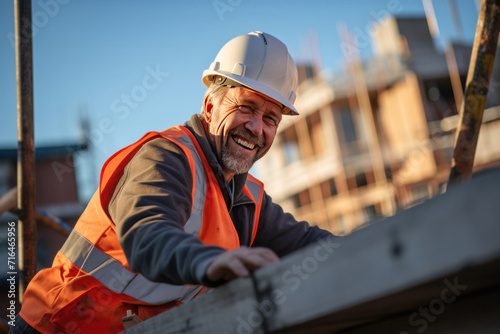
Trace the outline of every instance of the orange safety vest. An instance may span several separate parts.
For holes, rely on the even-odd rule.
[[[62,248],[57,254],[51,268],[41,270],[30,283],[23,297],[23,304],[19,315],[33,327],[43,333],[115,333],[125,330],[120,320],[130,310],[144,320],[168,309],[191,300],[201,294],[205,287],[196,285],[174,285],[150,281],[142,275],[131,270],[116,235],[115,225],[111,220],[107,211],[107,207],[125,167],[140,148],[148,141],[161,137],[174,143],[180,147],[188,159],[193,179],[191,215],[183,227],[186,232],[197,236],[204,244],[217,246],[230,250],[240,247],[239,238],[227,209],[225,201],[214,174],[193,134],[185,127],[177,126],[161,132],[149,132],[135,143],[119,151],[106,161],[102,169],[99,189],[94,195]],[[249,175],[243,191],[255,204],[255,210],[252,237],[253,242],[257,229],[261,204],[264,191],[262,183]]]

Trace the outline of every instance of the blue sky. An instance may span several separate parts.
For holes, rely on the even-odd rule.
[[[210,65],[221,46],[235,36],[258,30],[274,35],[286,44],[296,62],[313,58],[308,36],[317,33],[321,60],[325,68],[337,68],[345,62],[337,26],[340,22],[361,37],[386,14],[406,16],[424,15],[422,0],[302,0],[253,1],[249,0],[119,0],[34,0],[32,10],[34,21],[34,83],[35,145],[62,145],[78,141],[79,135],[79,117],[84,114],[90,119],[91,139],[94,145],[94,165],[99,169],[105,159],[117,150],[141,137],[147,131],[163,129],[186,121],[191,114],[199,112],[205,88],[201,82],[201,73]],[[15,56],[13,44],[14,23],[13,0],[2,1],[0,7],[0,147],[15,147],[17,142]],[[433,0],[441,36],[437,43],[442,45],[447,39],[458,39],[452,23],[447,0]],[[457,0],[467,42],[473,42],[478,13],[475,0]],[[360,50],[363,57],[370,57],[371,47],[365,46]]]

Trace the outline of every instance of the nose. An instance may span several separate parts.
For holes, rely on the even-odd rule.
[[[245,128],[252,132],[253,135],[257,136],[261,136],[263,132],[263,127],[262,120],[260,116],[255,114],[250,116],[248,120],[245,124]]]

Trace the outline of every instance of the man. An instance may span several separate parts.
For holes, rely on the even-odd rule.
[[[224,46],[201,79],[208,88],[204,98],[201,115],[193,115],[185,125],[147,134],[137,142],[116,153],[103,166],[99,188],[50,268],[40,271],[30,284],[25,294],[18,324],[45,333],[83,333],[90,332],[114,333],[124,330],[120,319],[131,312],[143,320],[177,305],[187,302],[203,293],[207,287],[214,287],[235,278],[248,276],[250,271],[278,262],[280,257],[332,234],[303,222],[298,222],[273,202],[263,189],[263,184],[248,173],[254,162],[266,154],[273,142],[283,114],[298,114],[293,104],[297,82],[296,68],[285,45],[273,36],[260,32],[255,32],[232,39]]]

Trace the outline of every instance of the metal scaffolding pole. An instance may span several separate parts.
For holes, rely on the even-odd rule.
[[[16,68],[17,91],[18,135],[18,165],[17,169],[18,197],[18,210],[19,214],[18,225],[18,232],[19,268],[21,272],[19,291],[19,298],[22,302],[22,296],[27,285],[36,273],[36,234],[34,194],[35,196],[34,172],[35,168],[34,147],[33,104],[32,49],[32,29],[31,0],[14,0],[15,22]]]
[[[469,180],[472,173],[475,153],[487,95],[497,47],[500,27],[500,0],[483,0],[481,5],[468,74],[466,82],[464,97],[460,110],[460,117],[455,140],[455,145],[448,185],[453,185],[459,182]]]

